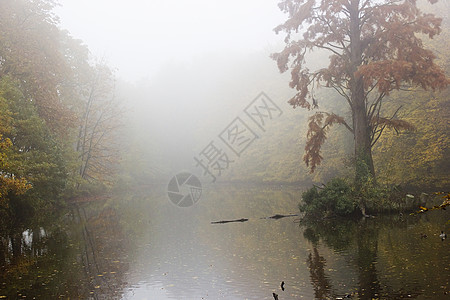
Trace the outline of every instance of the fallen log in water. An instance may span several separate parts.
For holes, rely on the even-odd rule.
[[[244,218],[241,219],[229,220],[215,221],[210,223],[213,224],[221,224],[237,222],[245,222],[249,220],[250,219]],[[259,219],[279,219],[287,217],[291,217],[298,216],[298,214],[290,214],[286,215],[276,214],[275,215],[268,217],[264,217]]]
[[[298,216],[298,214],[292,214],[286,215],[276,214],[274,215],[269,217],[261,218],[262,219],[279,219],[283,218],[288,217]]]
[[[219,221],[211,222],[211,224],[222,224],[236,222],[245,222],[249,220],[250,219],[244,218],[240,219],[232,220],[227,220]]]

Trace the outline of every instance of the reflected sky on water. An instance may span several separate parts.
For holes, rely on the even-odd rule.
[[[297,217],[287,217],[276,220],[265,218],[273,215],[297,213],[301,191],[285,187],[255,187],[237,188],[220,184],[204,188],[202,197],[196,205],[186,208],[179,208],[170,202],[163,187],[143,189],[100,203],[74,208],[57,222],[46,226],[44,221],[21,231],[3,230],[0,253],[2,273],[0,295],[15,295],[54,298],[68,296],[87,299],[273,299],[272,293],[278,294],[280,299],[334,299],[352,294],[353,299],[445,299],[445,293],[450,291],[449,240],[441,241],[439,234],[441,230],[449,231],[449,213],[445,211],[434,211],[419,216],[397,215],[360,220],[329,220],[325,222],[299,225]],[[241,219],[248,218],[247,222],[211,224],[212,221]],[[285,281],[285,291],[280,288],[281,281]]]

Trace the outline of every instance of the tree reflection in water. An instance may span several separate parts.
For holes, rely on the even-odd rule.
[[[313,247],[313,252],[309,254],[307,259],[307,263],[310,273],[311,282],[314,290],[315,298],[320,299],[331,299],[331,285],[329,279],[325,273],[325,266],[326,262],[325,258],[320,255],[316,246]]]
[[[360,299],[383,299],[391,297],[398,298],[406,298],[417,297],[420,293],[417,288],[410,288],[407,292],[404,288],[396,289],[388,285],[381,286],[379,275],[380,270],[377,270],[379,233],[383,230],[386,231],[387,227],[405,227],[408,225],[400,220],[395,220],[392,222],[381,222],[363,219],[359,221],[340,219],[331,219],[320,222],[314,222],[302,220],[301,224],[304,228],[304,237],[312,243],[313,249],[306,261],[310,271],[311,284],[314,288],[316,299],[333,299],[347,295],[351,295],[355,298]],[[334,255],[346,254],[351,258],[346,258],[355,264],[353,268],[356,272],[357,276],[357,287],[340,294],[332,287],[332,278],[326,274],[326,259],[319,254],[319,246],[321,242],[334,251]],[[351,280],[351,275],[344,274],[338,270],[339,280]]]
[[[38,216],[25,222],[8,223],[0,216],[0,295],[14,300],[21,297],[43,299],[69,298],[84,299],[147,299],[187,299],[268,299],[273,291],[280,295],[280,299],[335,299],[352,293],[352,299],[400,299],[405,298],[440,299],[449,292],[450,271],[446,262],[450,261],[449,240],[441,241],[439,235],[440,231],[450,232],[448,221],[450,211],[432,211],[425,215],[381,217],[357,221],[337,219],[320,222],[303,222],[301,229],[289,219],[271,220],[259,218],[289,211],[286,207],[296,208],[297,203],[283,192],[224,188],[205,194],[205,201],[188,211],[175,207],[163,196],[129,194],[114,201],[75,206],[64,216]],[[211,225],[210,221],[239,217],[250,218],[249,222],[237,224]],[[286,283],[286,291],[281,291],[279,285],[283,279]]]
[[[124,286],[123,277],[128,268],[127,263],[123,262],[127,242],[119,224],[119,219],[114,209],[104,207],[100,205],[92,205],[88,208],[76,205],[72,208],[71,212],[57,218],[53,215],[49,218],[37,216],[25,221],[6,222],[1,225],[9,224],[11,226],[0,226],[0,295],[9,299],[24,298],[49,299],[61,298],[94,299],[120,299],[121,294]]]

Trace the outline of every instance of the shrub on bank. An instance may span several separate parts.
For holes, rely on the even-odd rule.
[[[303,193],[302,198],[303,202],[299,206],[300,211],[305,213],[305,216],[315,218],[325,218],[339,216],[344,216],[368,214],[386,213],[412,210],[418,207],[419,203],[419,199],[412,199],[405,196],[406,194],[400,187],[396,186],[378,185],[368,182],[358,187],[341,178],[334,178],[322,187],[314,186]]]
[[[358,204],[352,195],[352,187],[344,179],[338,178],[333,178],[328,184],[323,187],[314,186],[302,194],[303,203],[299,205],[299,210],[309,216],[321,218],[321,217],[340,216],[344,216],[352,214],[357,210]]]

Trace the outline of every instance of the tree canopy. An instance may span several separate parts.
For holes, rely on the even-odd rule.
[[[104,63],[95,63],[87,48],[82,42],[71,37],[69,33],[59,28],[58,19],[52,11],[56,4],[54,0],[6,0],[0,2],[0,213],[12,214],[55,203],[61,204],[65,196],[91,184],[101,185],[111,182],[112,171],[107,172],[118,162],[118,146],[113,142],[121,116],[117,111],[120,107],[114,99],[114,72]]]

